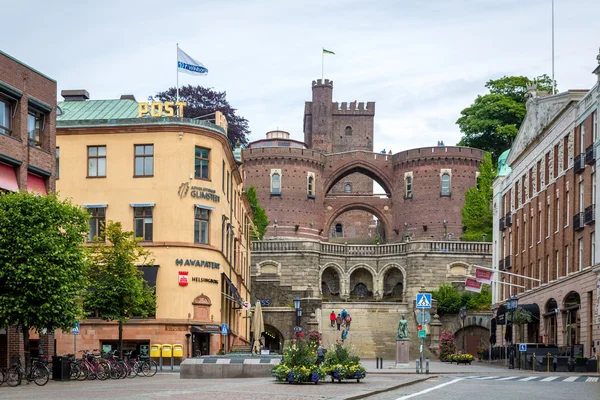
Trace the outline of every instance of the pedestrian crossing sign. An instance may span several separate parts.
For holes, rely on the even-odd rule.
[[[423,309],[427,309],[431,308],[431,301],[432,303],[431,297],[431,293],[418,293],[416,296],[416,308]]]

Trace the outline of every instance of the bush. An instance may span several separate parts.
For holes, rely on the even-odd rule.
[[[360,363],[360,357],[351,355],[351,354],[347,347],[341,344],[336,344],[325,354],[325,361],[323,365],[323,369],[325,373],[330,375],[336,379],[364,378],[366,375],[366,370]]]
[[[455,353],[456,349],[456,344],[455,339],[451,331],[446,330],[441,333],[440,340],[440,361],[452,361],[448,358]]]
[[[316,331],[308,331],[314,333],[299,337],[289,346],[283,351],[283,355],[282,362],[273,368],[271,372],[276,379],[280,381],[297,382],[317,382],[325,377],[325,373],[321,367],[317,365],[317,355],[314,340],[316,336],[320,337],[320,333]]]

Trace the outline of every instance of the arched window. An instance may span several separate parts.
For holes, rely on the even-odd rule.
[[[407,176],[405,180],[405,191],[406,189],[405,196],[407,198],[412,198],[412,178],[411,176]]]
[[[348,125],[345,129],[345,136],[352,136],[352,128],[349,126]]]
[[[352,187],[351,184],[347,183],[345,186],[344,192],[345,191],[346,193],[350,193],[352,191]]]
[[[441,178],[441,196],[450,196],[450,176],[448,173],[444,173]]]
[[[335,226],[335,237],[343,237],[343,226],[341,223],[337,223]]]
[[[314,197],[315,195],[314,178],[313,176],[309,176],[308,179],[308,188],[307,186],[308,196]]]
[[[278,195],[281,193],[280,176],[278,173],[274,173],[271,177],[271,194],[275,194]]]

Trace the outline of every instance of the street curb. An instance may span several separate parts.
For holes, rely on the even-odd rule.
[[[395,390],[404,387],[416,384],[421,383],[428,380],[433,378],[437,378],[437,376],[434,375],[423,378],[414,380],[409,382],[405,382],[397,385],[382,389],[350,397],[343,398],[346,400],[355,400],[362,399],[373,396],[378,394],[387,392]]]

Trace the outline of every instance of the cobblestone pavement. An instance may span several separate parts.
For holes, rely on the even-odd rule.
[[[368,375],[366,379],[358,383],[351,381],[339,383],[321,382],[317,385],[311,384],[294,384],[278,383],[272,378],[200,380],[179,379],[179,374],[163,373],[151,378],[140,378],[120,380],[55,382],[50,380],[45,387],[39,387],[32,383],[14,388],[4,385],[0,387],[0,399],[78,399],[82,398],[101,399],[201,399],[280,400],[335,399],[339,400],[359,397],[379,391],[391,389],[400,385],[422,381],[425,377],[412,375]]]

